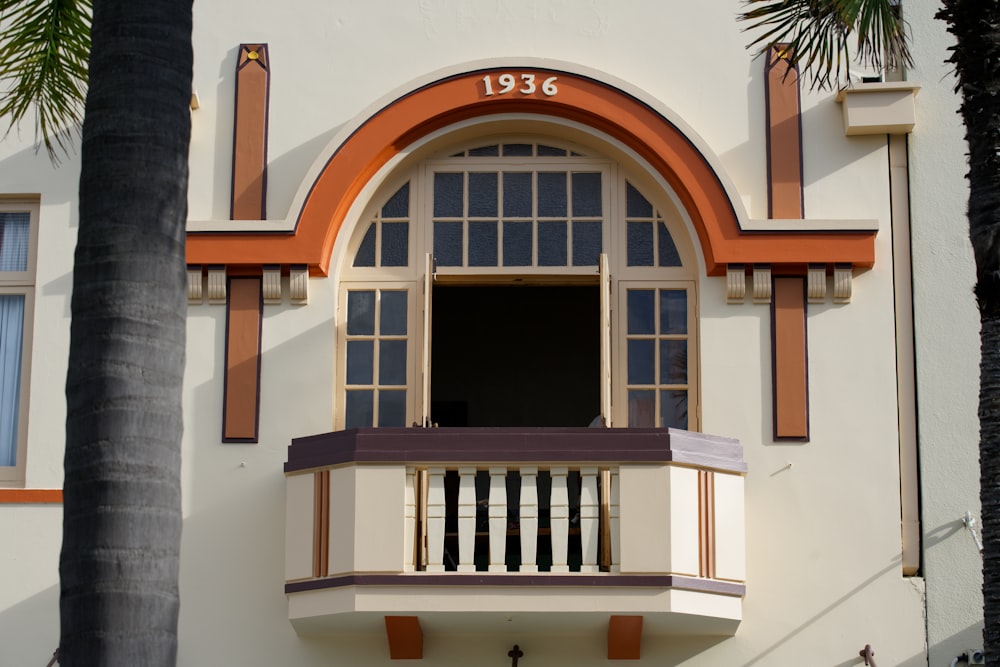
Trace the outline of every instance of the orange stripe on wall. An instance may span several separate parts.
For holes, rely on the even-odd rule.
[[[266,218],[266,186],[267,132],[269,77],[269,59],[267,44],[241,44],[238,57],[234,114],[234,139],[232,181],[231,218],[235,220],[254,220]]]
[[[533,94],[484,95],[483,75],[497,72],[483,70],[442,80],[401,97],[369,118],[333,153],[312,187],[298,216],[294,235],[208,233],[191,235],[187,242],[188,264],[211,265],[307,264],[314,274],[327,275],[334,242],[356,197],[376,172],[402,150],[431,133],[463,120],[503,113],[533,114],[542,122],[548,117],[574,121],[609,135],[636,151],[675,191],[697,231],[709,275],[723,275],[729,263],[768,264],[847,263],[867,268],[874,264],[874,232],[801,234],[762,233],[742,234],[726,190],[705,158],[679,129],[648,106],[620,90],[594,80],[559,71],[526,68],[517,72],[534,75],[538,82],[555,75],[558,92],[548,97],[539,89]]]
[[[787,59],[781,57],[782,48],[773,46],[769,51],[765,77],[767,125],[768,208],[770,218],[785,219],[798,219],[804,216],[802,181],[802,146],[799,79],[797,70],[790,66]]]
[[[805,279],[800,277],[779,277],[774,279],[772,306],[772,347],[773,367],[774,439],[793,439],[808,440],[809,434],[807,348]]]
[[[223,424],[223,442],[257,442],[260,375],[260,351],[262,316],[261,278],[231,278],[228,286],[225,392]]]
[[[0,504],[59,504],[63,502],[63,491],[60,489],[0,489]]]

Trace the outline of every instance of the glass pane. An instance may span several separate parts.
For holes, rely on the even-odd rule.
[[[685,290],[660,290],[660,334],[687,334],[687,294]]]
[[[532,173],[503,172],[503,213],[504,217],[532,217]]]
[[[383,218],[409,218],[409,183],[406,183],[392,196],[384,206],[381,214]]]
[[[588,216],[600,217],[602,213],[601,172],[585,172],[583,173],[573,173],[572,177],[573,195],[573,217]]]
[[[469,217],[498,217],[498,173],[469,173]]]
[[[345,429],[371,427],[373,424],[373,390],[348,390],[345,396]]]
[[[379,391],[379,411],[378,426],[383,427],[401,427],[406,426],[406,391],[383,391]]]
[[[22,337],[24,318],[24,295],[2,295],[0,299],[0,395],[3,399],[0,403],[0,466],[16,466],[18,434],[19,401],[22,355]]]
[[[497,266],[498,246],[498,222],[469,222],[469,266]]]
[[[628,359],[628,376],[627,383],[631,385],[652,385],[655,381],[655,341],[648,339],[631,339],[627,341]]]
[[[30,214],[25,211],[0,213],[0,254],[0,271],[27,271],[27,260],[30,222]]]
[[[660,340],[660,384],[687,384],[687,340]]]
[[[475,148],[468,150],[469,156],[477,156],[492,157],[499,156],[499,145],[490,145]]]
[[[684,390],[665,390],[660,392],[661,410],[661,426],[666,427],[684,429],[688,429],[688,393]]]
[[[434,258],[439,266],[461,266],[463,257],[462,253],[463,237],[463,222],[434,222]]]
[[[403,222],[390,223],[382,222],[381,265],[386,267],[391,266],[408,266],[408,241],[409,223]]]
[[[655,329],[655,290],[628,290],[627,295],[628,334],[655,334]]]
[[[406,385],[406,340],[380,340],[379,345],[379,385]]]
[[[649,222],[627,222],[627,266],[653,266],[653,224]]]
[[[628,393],[628,427],[651,428],[655,426],[655,391],[651,390],[630,390]]]
[[[573,222],[573,266],[597,266],[602,247],[602,223],[597,221],[589,221],[585,222]]]
[[[662,267],[678,267],[682,265],[676,246],[664,222],[657,223],[658,235],[658,244],[659,258],[658,265]]]
[[[532,144],[505,144],[503,147],[503,156],[532,156]]]
[[[538,203],[537,208],[539,217],[565,217],[567,213],[567,172],[539,172],[537,176],[538,180]]]
[[[346,384],[351,385],[368,385],[373,384],[374,340],[353,340],[347,342]]]
[[[537,145],[538,156],[566,156],[567,151],[564,149],[543,145]]]
[[[357,251],[353,265],[356,267],[375,267],[375,261],[376,229],[376,224],[372,223],[369,227]]]
[[[434,173],[434,217],[463,217],[463,173]]]
[[[405,335],[407,331],[407,299],[408,295],[406,291],[383,291],[381,295],[380,320],[380,334],[385,335]]]
[[[626,206],[627,217],[633,218],[638,217],[645,218],[649,218],[653,217],[653,213],[652,206],[648,200],[633,187],[631,183],[627,183],[627,208]]]
[[[364,291],[348,291],[347,335],[374,335],[375,295],[374,289]]]
[[[503,262],[505,266],[530,266],[532,262],[532,222],[503,222]]]
[[[564,220],[559,222],[538,222],[538,266],[567,266],[567,224]]]

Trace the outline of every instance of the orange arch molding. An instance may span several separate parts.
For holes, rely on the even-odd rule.
[[[307,265],[313,275],[327,275],[334,243],[351,205],[370,178],[396,154],[426,135],[463,120],[500,113],[527,113],[570,120],[600,131],[624,143],[649,163],[675,191],[696,228],[709,275],[721,275],[730,263],[788,265],[847,263],[868,268],[874,263],[874,232],[742,232],[726,191],[706,159],[674,124],[634,97],[614,87],[580,75],[554,70],[506,67],[501,70],[478,70],[440,80],[396,99],[365,121],[331,156],[304,201],[293,233],[212,232],[188,234],[187,263],[198,265],[258,266],[266,264]],[[501,95],[497,77],[500,72],[515,73],[517,84],[511,92]],[[534,75],[536,91],[525,95],[521,75]],[[556,94],[546,96],[540,83],[555,76]],[[487,96],[483,76],[490,73],[494,93]]]

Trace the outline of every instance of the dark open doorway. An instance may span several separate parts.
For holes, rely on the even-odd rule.
[[[435,285],[433,293],[431,375],[431,420],[441,426],[588,426],[600,413],[600,310],[598,286]]]

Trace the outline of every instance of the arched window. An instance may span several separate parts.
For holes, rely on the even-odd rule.
[[[668,196],[653,197],[654,186],[630,176],[622,165],[578,146],[521,140],[479,144],[425,161],[387,183],[351,239],[339,280],[337,428],[434,424],[442,426],[611,426],[698,428],[696,284],[694,250]]]

